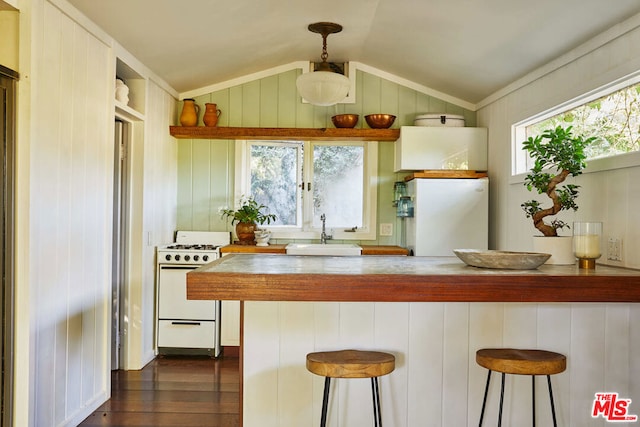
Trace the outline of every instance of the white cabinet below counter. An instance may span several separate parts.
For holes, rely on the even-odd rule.
[[[221,334],[221,346],[240,346],[240,301],[222,301],[221,308],[221,320],[220,324]],[[221,256],[230,255],[227,253],[221,252]]]
[[[240,346],[240,301],[222,301],[221,308],[221,346]]]
[[[445,169],[487,171],[487,128],[469,127],[437,127],[415,126],[401,126],[400,137],[395,143],[395,155],[394,172],[418,170],[434,170]]]

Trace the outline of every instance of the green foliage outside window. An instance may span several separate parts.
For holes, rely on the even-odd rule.
[[[309,144],[312,155],[312,164],[303,164],[304,142],[258,142],[251,144],[250,159],[250,180],[251,196],[259,203],[269,207],[270,212],[276,215],[275,226],[302,226],[303,217],[299,188],[304,197],[313,196],[312,212],[305,213],[307,220],[311,220],[314,226],[320,223],[320,215],[325,212],[331,223],[342,226],[363,226],[364,157],[365,153],[364,147],[345,143],[321,143]],[[313,174],[305,173],[304,168],[311,168]],[[312,179],[312,186],[305,181]]]
[[[251,195],[260,203],[266,206],[278,217],[273,225],[295,225],[297,218],[297,202],[296,198],[298,181],[297,180],[298,154],[296,146],[286,145],[251,145]]]
[[[636,84],[610,94],[532,125],[526,127],[526,137],[535,137],[542,134],[546,129],[553,129],[559,126],[566,128],[571,126],[575,135],[579,136],[596,135],[597,139],[585,149],[586,159],[592,159],[611,156],[640,150],[640,84]]]

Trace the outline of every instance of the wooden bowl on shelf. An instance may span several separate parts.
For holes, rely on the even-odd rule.
[[[370,128],[377,129],[386,129],[392,126],[396,118],[396,116],[388,114],[371,114],[365,116],[365,119]]]
[[[354,128],[358,122],[359,116],[358,114],[340,114],[338,115],[334,115],[331,119],[333,123],[336,128]]]

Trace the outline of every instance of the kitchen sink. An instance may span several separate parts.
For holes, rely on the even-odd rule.
[[[317,255],[338,256],[357,256],[361,255],[362,248],[358,244],[340,243],[330,243],[326,244],[310,243],[291,243],[286,246],[286,254],[291,255],[312,255],[319,256]]]

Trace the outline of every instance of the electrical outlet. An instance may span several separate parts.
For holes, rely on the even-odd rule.
[[[622,240],[618,238],[610,237],[608,240],[607,259],[613,261],[622,261]]]
[[[379,231],[380,236],[392,236],[393,234],[393,224],[391,223],[381,223],[380,226],[380,233]]]

